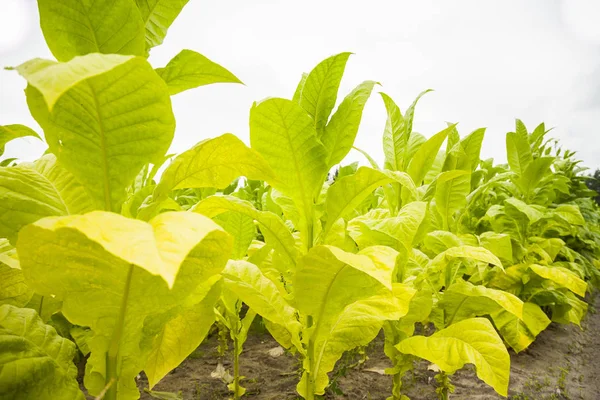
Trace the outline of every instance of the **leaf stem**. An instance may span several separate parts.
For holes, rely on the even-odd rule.
[[[117,396],[119,375],[118,370],[119,352],[120,344],[123,333],[129,295],[134,267],[130,264],[124,288],[124,292],[117,322],[106,356],[106,365],[105,384],[107,385],[112,382],[106,393],[105,400],[117,400]]]
[[[239,369],[239,358],[240,348],[239,339],[236,334],[233,341],[233,357],[234,387],[234,400],[239,400],[241,396],[239,382],[240,378]]]
[[[38,315],[41,317],[39,318],[43,318],[42,315],[43,308],[44,296],[40,296],[40,302],[38,310]]]

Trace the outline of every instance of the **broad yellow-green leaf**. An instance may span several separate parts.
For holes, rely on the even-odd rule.
[[[490,232],[484,232],[479,238],[481,246],[489,250],[501,260],[510,264],[512,264],[513,258],[512,243],[509,235],[500,233]]]
[[[486,318],[474,318],[465,320],[439,331],[428,337],[422,336],[414,336],[406,339],[399,343],[397,347],[401,352],[414,355],[436,364],[444,371],[450,374],[461,368],[467,363],[473,364],[476,368],[476,372],[478,377],[497,391],[500,395],[507,396],[510,370],[510,358],[505,346],[492,325]]]
[[[464,245],[462,246],[454,247],[447,250],[438,257],[442,256],[447,259],[456,258],[465,258],[483,262],[502,267],[501,261],[492,253],[488,250],[482,247],[477,247]]]
[[[167,83],[170,95],[174,95],[187,90],[206,85],[217,83],[242,83],[238,78],[225,68],[202,55],[194,51],[185,49],[176,56],[163,68],[157,68],[156,71],[161,78]]]
[[[553,214],[558,216],[566,221],[570,224],[574,225],[581,226],[585,225],[585,220],[578,206],[574,204],[562,204],[552,210]]]
[[[346,351],[351,350],[359,346],[365,346],[373,340],[381,330],[384,322],[388,320],[397,320],[407,314],[410,301],[416,290],[396,283],[395,291],[398,294],[397,298],[390,290],[382,290],[380,294],[353,303],[345,307],[332,324],[327,326],[327,331],[319,330],[319,336],[315,338],[315,351],[318,355],[315,361],[315,393],[322,394],[329,383],[328,373],[334,369],[336,363]],[[303,389],[306,385],[306,381],[309,377],[304,373],[297,387],[300,394],[306,394]]]
[[[22,163],[15,167],[0,167],[0,214],[2,221],[0,225],[0,237],[8,238],[11,242],[15,242],[19,230],[24,226],[46,216],[57,216],[84,213],[97,208],[85,188],[74,179],[73,175],[58,163],[54,155],[50,154],[42,157],[34,163]]]
[[[351,53],[345,52],[329,57],[318,64],[308,75],[304,81],[300,92],[299,101],[300,106],[309,114],[313,121],[313,127],[320,136],[327,125],[330,115],[336,103],[338,90],[346,65]]]
[[[315,394],[322,394],[327,382],[327,367],[335,363],[336,354],[326,354],[327,341],[331,339],[338,323],[345,309],[352,304],[383,293],[386,289],[391,294],[392,284],[392,274],[395,263],[395,251],[382,247],[370,248],[356,254],[348,253],[331,246],[315,246],[303,257],[298,265],[294,282],[294,304],[303,317],[313,322],[303,332],[303,341],[308,343],[304,363],[305,374],[296,389],[304,398],[311,387]],[[355,342],[361,343],[361,335],[367,336],[372,333],[366,330],[352,330],[356,333]],[[379,314],[384,313],[388,306],[376,305]],[[333,353],[339,351],[334,348]]]
[[[545,266],[536,264],[532,264],[528,267],[541,277],[552,281],[559,286],[564,287],[572,291],[576,294],[584,298],[587,290],[587,283],[581,279],[573,272],[563,267],[553,266]]]
[[[189,0],[135,0],[145,27],[145,41],[147,49],[160,45],[163,41],[171,24],[172,24]]]
[[[518,132],[509,132],[506,136],[506,146],[508,163],[512,171],[516,173],[518,176],[522,176],[533,160],[530,147],[526,133]]]
[[[17,307],[24,307],[30,300],[34,294],[33,290],[29,287],[25,281],[22,271],[17,268],[13,268],[6,264],[0,259],[0,305],[7,304]]]
[[[5,145],[9,142],[15,139],[25,137],[35,137],[41,140],[38,134],[30,128],[23,125],[14,124],[12,125],[8,125],[0,126],[0,157],[4,154],[5,149]]]
[[[468,135],[459,142],[464,151],[467,156],[471,171],[474,171],[479,164],[481,148],[485,133],[486,128],[479,128]]]
[[[437,230],[428,233],[424,238],[422,250],[429,253],[430,255],[435,256],[445,251],[450,248],[463,245],[463,243],[460,238],[456,235],[447,231]]]
[[[422,144],[412,157],[408,165],[407,172],[415,183],[420,186],[426,175],[432,166],[437,155],[448,134],[451,130],[455,129],[455,125],[452,125],[447,128],[439,132]]]
[[[284,335],[298,348],[301,349],[300,339],[299,335],[301,326],[295,315],[295,310],[282,295],[275,283],[266,277],[257,266],[245,261],[234,261],[230,260],[223,272],[226,287],[233,292],[245,303],[265,319],[287,330],[288,335]]]
[[[540,182],[545,176],[551,172],[550,167],[556,158],[553,157],[541,157],[535,159],[531,161],[522,174],[521,178],[517,181],[520,185],[520,188],[523,192],[528,193],[537,187]]]
[[[330,188],[327,193],[326,206],[328,221],[324,231],[325,235],[328,233],[332,226],[339,218],[343,218],[347,216],[370,194],[379,187],[394,182],[399,183],[415,194],[415,185],[406,173],[390,171],[381,171],[366,167],[360,167],[355,174],[343,177],[337,180]]]
[[[399,108],[393,100],[389,96],[384,93],[380,93],[387,111],[387,119],[383,137],[383,148],[385,157],[384,168],[395,171],[403,171],[403,154],[408,142],[408,135],[405,134],[405,125],[404,118]]]
[[[155,199],[165,198],[173,190],[183,188],[194,188],[213,187],[219,189],[226,188],[234,179],[245,175],[248,179],[272,181],[274,174],[270,167],[258,153],[248,147],[233,134],[225,134],[216,138],[203,141],[175,158],[163,173],[154,193]]]
[[[297,268],[294,284],[294,303],[298,310],[307,315],[311,315],[317,324],[321,318],[329,319],[341,312],[343,308],[355,301],[375,295],[383,287],[392,288],[392,274],[395,264],[395,258],[397,254],[393,249],[382,246],[376,246],[364,250],[356,254],[346,252],[332,246],[316,246],[310,250],[308,254],[303,257]]]
[[[94,212],[78,216],[44,218],[22,229],[17,246],[22,268],[28,282],[36,292],[63,301],[62,313],[72,324],[90,327],[94,336],[88,343],[91,353],[86,371],[85,386],[94,396],[102,391],[111,375],[118,378],[116,389],[118,399],[137,399],[139,395],[134,379],[137,374],[146,367],[146,362],[154,346],[164,347],[164,343],[153,336],[162,332],[162,324],[167,325],[190,307],[200,303],[209,291],[231,252],[231,239],[221,228],[208,218],[190,212],[174,212],[161,214],[148,223],[105,212]],[[119,367],[115,370],[106,360],[114,360]],[[195,340],[183,337],[178,340]]]
[[[512,197],[505,200],[505,209],[508,215],[514,218],[518,219],[522,216],[528,220],[530,224],[532,224],[540,220],[544,216],[543,212],[534,206],[526,204],[526,203],[516,198]]]
[[[504,339],[515,352],[520,352],[526,349],[535,339],[551,322],[538,305],[526,301],[523,305],[523,314],[521,319],[515,317],[515,315],[504,309],[499,309],[495,312],[489,313],[496,327]]]
[[[468,282],[462,280],[458,280],[445,290],[442,299],[438,304],[445,312],[446,319],[445,324],[449,324],[458,322],[462,320],[478,316],[489,315],[500,310],[503,310],[508,312],[518,319],[523,320],[523,303],[519,298],[512,294],[501,290],[493,289],[480,285],[474,285]]]
[[[78,57],[67,63],[60,63],[38,60],[17,68],[30,84],[26,92],[30,111],[42,127],[51,151],[57,156],[59,163],[73,174],[103,206],[106,211],[119,211],[125,196],[125,188],[131,183],[143,166],[150,162],[155,162],[163,157],[171,143],[175,125],[170,99],[166,85],[144,58],[115,55],[90,54],[86,56]]]
[[[68,62],[59,62],[37,58],[28,61],[14,68],[29,84],[37,89],[42,95],[49,110],[52,111],[58,99],[71,89],[87,79],[101,75],[133,60],[136,57],[114,54],[91,54],[84,56],[79,56],[74,58]]]
[[[435,196],[436,206],[442,217],[444,228],[448,229],[454,213],[466,205],[466,198],[470,191],[470,174],[468,171],[456,170],[444,172],[438,176],[436,186]]]
[[[581,326],[581,322],[587,311],[588,307],[587,303],[581,300],[571,293],[565,293],[566,304],[554,305],[552,312],[552,321],[565,324],[572,323]]]
[[[384,102],[388,116],[383,136],[383,145],[385,157],[385,161],[384,168],[396,171],[405,171],[409,163],[410,141],[414,116],[414,110],[419,99],[425,94],[432,90],[426,90],[419,94],[403,116],[399,108],[389,96],[380,92]]]
[[[94,53],[137,55],[143,56],[146,54],[144,24],[140,11],[133,0],[98,0],[94,1],[70,0],[59,1],[51,0],[38,0],[40,23],[46,43],[58,61],[68,61],[77,56]]]
[[[256,227],[254,223],[254,218],[248,215],[234,211],[231,211],[220,214],[213,218],[220,226],[233,237],[233,251],[231,257],[233,259],[242,259],[245,257],[250,245],[256,236]]]
[[[329,153],[327,161],[328,168],[341,162],[351,149],[354,143],[359,127],[365,105],[370,96],[376,82],[372,81],[365,81],[354,89],[351,93],[346,96],[334,114],[332,115],[331,120],[326,126],[323,133],[320,138]]]
[[[257,222],[266,242],[282,255],[289,265],[295,265],[298,254],[294,238],[288,228],[280,217],[268,211],[259,211],[254,208],[251,203],[232,196],[210,196],[197,204],[193,209],[193,211],[207,216],[211,218],[229,211],[236,212],[246,215],[252,218]]]
[[[16,307],[9,305],[1,305],[0,310],[0,398],[4,399],[25,400],[33,399],[46,400],[85,400],[77,381],[77,368],[73,362],[76,352],[75,345],[67,339],[60,337],[54,328],[43,323],[34,310]]]
[[[297,104],[289,100],[274,98],[263,101],[251,109],[250,116],[250,137],[252,148],[260,153],[275,172],[278,181],[270,182],[274,188],[292,198],[302,218],[300,229],[305,247],[311,247],[313,239],[314,202],[321,188],[327,172],[327,151],[317,137],[313,122],[304,110]]]
[[[407,256],[412,249],[417,232],[425,216],[426,210],[426,203],[420,202],[412,202],[403,207],[397,215],[393,217],[375,218],[368,218],[369,214],[365,215],[366,218],[359,217],[351,221],[348,225],[349,234],[359,246],[359,248],[363,248],[379,244],[387,245],[399,251],[403,251],[403,255]]]
[[[148,356],[144,370],[148,378],[150,388],[154,387],[165,375],[178,366],[203,342],[215,320],[214,307],[221,293],[221,285],[215,284],[200,302],[196,304],[183,304],[145,324],[143,334],[151,338],[148,343],[152,350]],[[203,294],[206,287],[202,287],[197,294]],[[198,301],[196,296],[190,296],[194,301]],[[158,331],[152,330],[158,325]]]

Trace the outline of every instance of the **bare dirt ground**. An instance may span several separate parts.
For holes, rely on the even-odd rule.
[[[543,332],[529,349],[517,355],[511,352],[511,378],[508,399],[519,400],[547,400],[551,399],[588,400],[600,400],[600,313],[590,306],[590,310],[581,327],[553,324]],[[246,377],[242,384],[248,389],[245,397],[249,400],[290,400],[299,398],[294,389],[298,378],[299,361],[292,355],[287,353],[276,357],[269,355],[269,351],[279,345],[267,334],[254,332],[248,339],[241,357],[241,374]],[[159,383],[153,390],[180,393],[185,400],[212,400],[229,399],[229,394],[225,384],[219,379],[211,378],[211,372],[217,368],[216,340],[212,338],[203,343],[194,354]],[[326,394],[325,399],[384,400],[391,394],[391,377],[377,373],[390,365],[383,352],[382,338],[378,338],[367,348],[368,360],[359,368],[343,368],[354,361],[343,359],[334,373],[337,388]],[[468,367],[454,374],[451,382],[457,387],[451,398],[457,400],[490,400],[503,398],[482,382],[478,380],[473,369]],[[427,370],[427,362],[421,362],[404,378],[404,389],[411,400],[436,400],[434,372]],[[139,380],[140,389],[147,387],[147,382],[143,376]],[[152,396],[144,392],[140,399],[151,400]],[[225,367],[231,369],[226,356]]]

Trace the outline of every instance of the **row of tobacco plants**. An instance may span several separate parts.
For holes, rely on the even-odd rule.
[[[530,132],[519,120],[506,137],[507,165],[479,159],[485,129],[460,137],[455,123],[428,138],[412,130],[416,101],[403,112],[388,95],[380,93],[388,114],[382,142],[386,160],[380,166],[364,152],[366,166],[339,165],[353,148],[364,106],[378,85],[373,81],[362,82],[338,103],[338,89],[350,53],[330,56],[303,77],[291,99],[271,98],[255,103],[250,110],[250,148],[231,133],[202,141],[181,155],[166,155],[176,130],[170,98],[183,91],[218,82],[240,83],[235,75],[193,50],[183,50],[164,67],[155,68],[146,61],[150,50],[159,44],[187,0],[39,1],[40,24],[47,43],[56,60],[34,59],[12,69],[27,81],[26,102],[44,135],[22,125],[0,126],[0,156],[7,141],[30,135],[46,142],[49,150],[33,163],[4,158],[0,171],[0,399],[84,399],[74,360],[87,355],[84,384],[87,393],[109,400],[138,399],[137,375],[144,370],[151,388],[201,344],[214,324],[233,341],[232,398],[242,397],[238,362],[252,321],[260,317],[273,338],[302,361],[302,374],[296,389],[301,397],[311,400],[325,393],[333,367],[346,351],[366,345],[383,330],[393,386],[389,399],[404,399],[401,378],[419,357],[437,365],[440,399],[451,395],[451,375],[467,363],[475,365],[478,377],[506,397],[509,386],[509,348],[523,352],[550,323],[579,324],[587,312],[586,295],[599,284],[600,215],[572,153],[560,149],[542,124]],[[430,326],[435,332],[426,336],[414,326]]]

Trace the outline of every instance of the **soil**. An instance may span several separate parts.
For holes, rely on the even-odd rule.
[[[547,330],[541,333],[529,349],[519,354],[511,353],[511,378],[508,399],[521,400],[569,399],[600,400],[600,313],[591,308],[581,327],[551,324]],[[267,333],[254,331],[249,337],[241,357],[240,373],[246,376],[242,384],[247,390],[245,398],[249,400],[286,400],[299,399],[294,389],[298,379],[299,362],[292,354],[286,353],[276,357],[270,356],[268,351],[279,346]],[[324,399],[385,400],[391,393],[391,377],[380,373],[390,364],[383,352],[383,341],[380,336],[367,349],[368,360],[358,367],[348,367],[357,360],[345,356],[338,364],[334,373],[336,384],[326,395]],[[229,394],[225,384],[217,378],[211,378],[211,373],[216,369],[218,360],[215,337],[207,340],[183,363],[160,382],[153,390],[182,394],[184,400],[210,400],[229,399]],[[474,368],[468,366],[451,377],[457,391],[449,397],[456,400],[489,400],[502,398],[476,377]],[[411,400],[425,400],[436,399],[434,373],[428,369],[428,363],[420,362],[415,365],[415,369],[404,378],[404,390]],[[138,381],[141,390],[148,385],[143,373]],[[142,392],[141,400],[152,400],[153,396]],[[223,361],[225,368],[232,370],[227,355]]]

